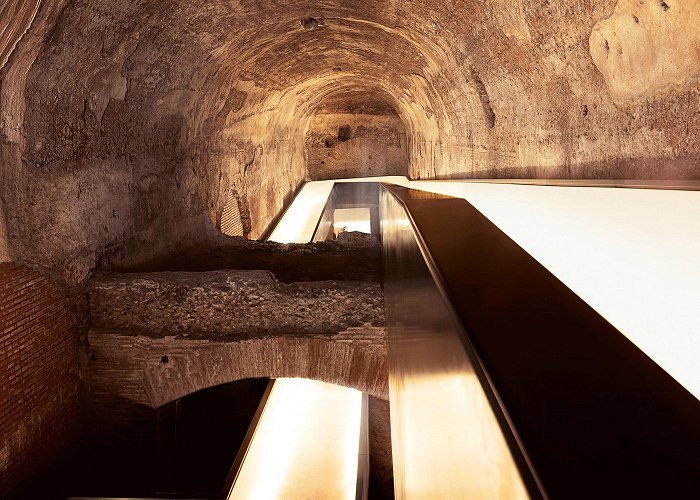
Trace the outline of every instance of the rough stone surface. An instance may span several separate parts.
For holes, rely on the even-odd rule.
[[[278,282],[271,273],[264,271],[213,271],[198,273],[175,272],[169,273],[130,274],[99,278],[91,282],[89,294],[90,300],[91,322],[94,328],[130,332],[157,337],[172,336],[214,340],[254,338],[289,334],[302,335],[328,335],[364,325],[379,327],[384,326],[383,294],[378,283],[328,281],[285,284]]]
[[[260,378],[298,377],[314,379],[358,389],[388,400],[388,392],[385,333],[383,328],[364,326],[350,329],[333,336],[288,335],[221,341],[215,341],[168,336],[160,338],[93,329],[89,335],[91,359],[85,373],[88,395],[92,405],[98,408],[98,413],[118,399],[145,406],[155,408],[201,389],[246,378]]]
[[[633,0],[619,0],[612,15],[596,24],[590,37],[590,49],[592,58],[604,77],[612,97],[617,103],[624,104],[633,103],[661,91],[692,87],[700,77],[700,0],[639,1]]]
[[[390,175],[408,175],[408,159],[404,126],[402,121],[393,109],[378,108],[375,114],[329,112],[319,113],[313,117],[306,135],[306,162],[309,180],[317,180]]]
[[[136,259],[133,254],[114,253],[105,258],[103,270],[117,272],[178,271],[209,271],[226,269],[249,270],[264,270],[272,272],[279,281],[286,282],[331,280],[380,282],[382,278],[381,245],[374,236],[356,232],[345,232],[333,241],[328,241],[304,244],[284,244],[273,242],[263,242],[221,236],[207,245],[192,245],[155,258]]]
[[[282,284],[266,271],[215,271],[198,273],[177,272],[169,273],[127,274],[94,279],[90,287],[90,362],[87,371],[92,393],[118,395],[126,400],[155,407],[203,388],[244,378],[285,376],[313,378],[358,388],[385,397],[387,392],[383,295],[379,284],[356,282],[314,282]]]
[[[30,25],[36,14],[41,1],[7,0],[0,8],[0,25],[3,29],[0,32],[0,68],[6,64],[10,55]]]
[[[351,387],[382,398],[388,398],[387,357],[382,291],[378,283],[342,281],[281,284],[267,271],[214,271],[195,273],[179,272],[128,274],[96,278],[90,285],[90,329],[88,333],[89,353],[83,367],[85,405],[93,432],[100,439],[125,429],[150,429],[148,421],[153,415],[148,411],[202,389],[246,378],[271,377],[296,377],[309,378]]]
[[[300,2],[175,0],[167,3],[117,0],[13,0],[3,6],[0,81],[0,199],[0,260],[21,259],[56,269],[69,284],[84,281],[107,253],[115,251],[155,258],[208,238],[207,224],[216,228],[231,192],[237,193],[240,216],[251,239],[260,236],[307,176],[328,175],[350,161],[368,173],[370,148],[377,165],[395,165],[396,148],[386,147],[389,127],[372,127],[371,121],[397,115],[403,126],[408,173],[413,178],[507,177],[693,179],[700,178],[697,0],[634,3],[628,0],[536,0],[402,1]],[[349,114],[350,138],[335,146],[325,174],[306,143],[325,117]],[[363,140],[356,131],[363,125],[368,135]]]
[[[16,250],[12,248],[8,227],[10,219],[22,216],[18,213],[7,211],[17,201],[16,194],[20,199],[35,179],[23,169],[22,156],[26,142],[22,133],[26,104],[26,87],[29,69],[33,64],[47,37],[68,0],[12,0],[4,4],[0,9],[0,102],[0,262],[15,260],[16,256],[23,257],[23,244],[18,242]]]

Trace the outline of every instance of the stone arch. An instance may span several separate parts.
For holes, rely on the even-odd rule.
[[[143,384],[151,406],[156,407],[206,388],[248,378],[307,378],[336,384],[356,389],[384,399],[388,398],[386,358],[377,353],[353,346],[351,342],[302,337],[282,338],[277,337],[226,343],[211,344],[169,356],[169,363],[154,362],[150,358],[144,370]]]
[[[288,336],[257,338],[230,342],[214,342],[206,340],[192,340],[174,337],[152,338],[91,331],[89,341],[94,354],[90,369],[94,405],[108,408],[115,399],[127,400],[146,407],[155,408],[203,389],[248,378],[268,377],[272,378],[291,377],[313,379],[357,389],[383,399],[388,399],[387,358],[383,327],[357,327],[333,336]]]

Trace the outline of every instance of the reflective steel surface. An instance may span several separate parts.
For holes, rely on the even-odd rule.
[[[390,354],[391,413],[397,496],[401,498],[518,498],[524,496],[558,498],[682,498],[698,496],[700,471],[700,403],[652,360],[648,346],[637,343],[648,355],[623,336],[610,310],[624,297],[624,312],[647,329],[652,338],[672,353],[661,365],[672,374],[670,360],[693,359],[693,323],[685,320],[696,314],[693,274],[696,260],[692,254],[693,224],[680,224],[679,211],[691,222],[695,208],[679,209],[679,199],[697,195],[693,191],[618,190],[403,180],[390,182],[441,192],[464,200],[393,186],[382,194],[385,284]],[[634,219],[610,220],[619,215],[620,198],[635,198],[647,210],[659,210],[670,222],[659,225],[635,225]],[[569,275],[570,271],[588,275],[594,286],[588,295]],[[600,262],[582,255],[581,248],[592,248],[603,256]],[[576,248],[552,244],[575,239],[583,243]],[[664,291],[677,273],[683,285]],[[682,332],[690,333],[688,343],[672,344]],[[539,248],[531,242],[539,233],[547,237]],[[631,231],[645,236],[626,246]],[[315,222],[327,200],[315,204]],[[547,203],[554,198],[566,201],[554,209]],[[646,211],[634,209],[637,218],[650,219]],[[608,198],[609,214],[602,207],[603,197]],[[649,248],[652,259],[638,259]],[[612,230],[594,237],[608,224]],[[653,270],[662,281],[649,279]],[[620,268],[636,271],[625,275]]]
[[[383,243],[385,275],[385,299],[388,328],[392,443],[396,497],[404,499],[424,498],[475,499],[528,499],[528,494],[494,413],[464,347],[457,324],[427,267],[406,211],[392,194],[383,189],[381,196],[381,231]]]
[[[455,454],[446,438],[439,437],[444,426],[459,434],[464,427],[474,432],[473,420],[450,418],[456,411],[438,400],[458,399],[459,390],[448,391],[446,373],[457,373],[466,352],[473,363],[464,373],[474,373],[493,411],[530,495],[554,498],[683,498],[697,495],[700,472],[700,402],[604,318],[467,201],[389,185],[383,196],[387,315],[389,331],[391,396],[402,398],[395,412],[393,399],[392,412],[401,446],[397,467],[402,470],[400,491],[410,495],[409,463],[415,451],[406,444],[418,439],[424,448],[431,439]],[[420,267],[415,241],[444,302],[431,297],[427,275]],[[454,466],[449,476],[468,477],[473,467],[467,457],[456,456],[463,466]],[[447,334],[450,325],[435,312],[445,307],[455,320],[452,339]],[[420,393],[420,389],[434,372],[446,380]],[[482,450],[496,451],[503,448],[490,443]],[[416,394],[411,403],[407,403],[406,392]],[[488,436],[488,431],[475,427],[479,435]],[[454,337],[460,338],[464,349],[460,350]],[[410,430],[404,419],[416,423]],[[484,452],[487,464],[493,455]],[[417,418],[428,411],[431,418]],[[402,215],[396,204],[407,210]]]
[[[323,241],[333,238],[334,222],[334,214],[336,210],[351,209],[370,209],[370,233],[379,237],[379,182],[369,182],[356,182],[350,183],[336,182],[333,186],[318,222],[312,241]]]

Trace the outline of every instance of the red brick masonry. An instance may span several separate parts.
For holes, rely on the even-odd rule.
[[[77,344],[74,321],[59,290],[43,275],[27,267],[11,263],[0,263],[0,498],[12,497],[38,478],[57,460],[70,444],[78,428],[79,407],[78,400],[78,371]]]

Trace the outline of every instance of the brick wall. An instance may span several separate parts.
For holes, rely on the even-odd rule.
[[[192,339],[185,335],[154,338],[132,332],[106,331],[91,329],[88,334],[90,356],[82,371],[84,392],[82,401],[85,414],[90,446],[98,452],[98,458],[81,469],[100,487],[93,489],[70,489],[69,494],[77,496],[117,496],[149,496],[145,492],[157,491],[159,482],[153,465],[161,462],[157,454],[157,408],[206,388],[250,378],[303,377],[356,388],[388,399],[387,360],[384,327],[361,326],[330,336],[288,335],[251,339],[214,340]],[[115,490],[115,477],[123,478]],[[80,485],[85,485],[85,477],[80,477]]]
[[[73,319],[59,290],[43,275],[26,267],[12,263],[0,263],[0,497],[9,498],[19,494],[27,487],[32,486],[70,449],[79,427],[77,338]]]
[[[151,408],[155,408],[205,388],[248,378],[300,377],[314,379],[358,389],[386,399],[388,395],[386,347],[384,328],[365,326],[352,328],[333,336],[287,335],[267,338],[224,341],[199,340],[176,337],[152,338],[141,335],[125,335],[114,332],[90,330],[89,341],[94,357],[84,374],[89,403],[98,415],[107,413],[111,419],[116,417],[112,402],[116,399],[122,404],[129,402]]]

